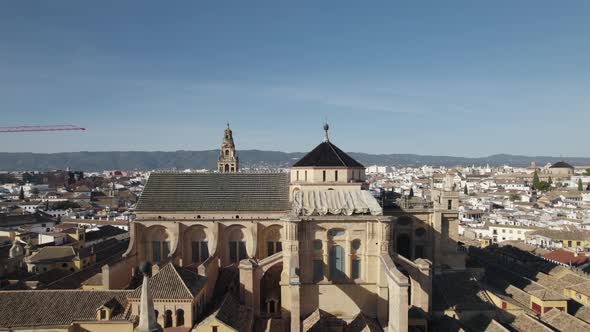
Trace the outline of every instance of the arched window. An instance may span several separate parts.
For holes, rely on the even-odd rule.
[[[229,156],[229,150],[225,150],[225,156]]]
[[[341,280],[346,278],[345,270],[345,266],[344,251],[343,246],[336,245],[330,248],[330,278],[333,280]]]
[[[209,258],[209,254],[208,245],[207,241],[192,241],[191,244],[191,262],[194,263],[204,262],[205,260]]]
[[[224,166],[224,170],[225,172],[229,172],[229,164],[227,164]]]
[[[355,254],[359,251],[361,247],[361,243],[360,239],[356,239],[352,241],[351,246],[353,252],[351,253]]]
[[[397,236],[396,243],[396,252],[400,255],[405,257],[409,259],[411,259],[410,246],[410,236],[407,234],[401,234]]]
[[[400,226],[406,226],[411,224],[412,222],[412,218],[408,216],[402,216],[398,218],[397,223]]]
[[[177,309],[176,314],[176,326],[183,326],[184,324],[184,310],[182,309]]]
[[[185,234],[185,240],[186,246],[190,245],[190,247],[185,247],[186,253],[184,258],[194,264],[203,262],[209,258],[209,254],[207,237],[204,228],[200,227],[191,227]],[[188,255],[190,252],[190,258]]]
[[[173,323],[172,316],[172,312],[171,310],[167,310],[165,311],[164,324],[164,328],[172,327],[172,321]]]
[[[229,255],[230,263],[237,263],[243,259],[247,258],[246,246],[246,242],[244,240],[244,236],[241,229],[237,228],[232,230],[229,235],[229,240],[228,244],[229,248]]]
[[[265,230],[265,238],[267,246],[265,247],[267,248],[266,252],[267,256],[270,256],[278,252],[282,252],[282,244],[280,240],[280,232],[279,227],[273,226],[271,226],[271,227]]]
[[[155,228],[150,228],[146,234],[146,239],[151,245],[151,261],[154,263],[158,263],[164,261],[168,258],[170,251],[168,236],[166,230],[162,227],[153,227]],[[149,250],[147,256],[150,257]]]

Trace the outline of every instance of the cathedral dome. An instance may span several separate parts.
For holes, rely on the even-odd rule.
[[[364,168],[364,166],[346,153],[330,142],[329,141],[321,143],[315,148],[294,164],[293,167],[337,167],[360,168]]]

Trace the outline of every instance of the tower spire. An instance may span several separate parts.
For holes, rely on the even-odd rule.
[[[143,262],[140,267],[140,269],[144,276],[143,279],[140,302],[139,322],[137,326],[134,330],[134,332],[162,332],[162,327],[157,322],[155,315],[155,311],[151,292],[149,283],[150,283],[151,270],[152,266],[149,262]]]
[[[220,155],[218,161],[218,172],[223,173],[233,173],[238,172],[239,168],[239,160],[235,148],[232,131],[229,126],[229,122],[227,122],[227,126],[224,132],[224,136],[220,151]]]
[[[329,126],[327,122],[328,121],[326,121],[323,127],[324,131],[324,142],[329,142],[329,135],[328,137]]]

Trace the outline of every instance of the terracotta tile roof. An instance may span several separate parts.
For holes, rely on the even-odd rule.
[[[76,252],[72,246],[57,246],[53,247],[43,247],[36,253],[27,258],[27,261],[31,263],[39,263],[61,261],[70,260],[76,256]]]
[[[488,325],[487,325],[483,331],[486,332],[509,332],[509,330],[500,324],[500,323],[495,320],[491,320]]]
[[[546,300],[553,301],[565,301],[569,299],[561,294],[555,291],[549,289],[535,282],[531,282],[529,285],[525,286],[523,290],[529,294],[532,295],[541,300],[548,301]]]
[[[189,270],[174,266],[172,263],[168,263],[155,274],[150,279],[150,286],[152,294],[153,300],[164,299],[179,299],[192,300],[199,291],[204,287],[206,279]],[[130,299],[140,299],[141,293],[141,284],[129,296]]]
[[[577,318],[586,322],[590,324],[590,307],[582,306],[580,306],[576,311],[574,315]]]
[[[36,290],[32,291],[0,291],[0,326],[5,328],[12,327],[53,326],[68,325],[75,321],[96,321],[96,310],[102,305],[109,303],[114,307],[112,320],[126,320],[125,311],[127,304],[127,296],[131,291],[92,291],[70,290]]]
[[[126,233],[128,232],[118,227],[117,227],[109,225],[103,225],[105,226],[100,226],[98,230],[87,232],[85,235],[85,240],[88,241],[93,241],[106,238],[112,237]]]
[[[18,214],[10,215],[0,214],[0,227],[11,227],[27,225],[31,224],[46,223],[51,223],[56,221],[51,218],[51,216],[41,212],[36,212],[32,214]]]
[[[573,252],[565,250],[560,250],[558,249],[543,255],[544,258],[564,264],[570,264],[575,266],[582,265],[590,259],[583,254],[579,254],[576,256]]]
[[[290,207],[288,193],[289,181],[288,174],[283,173],[153,173],[149,178],[145,188],[137,204],[137,211],[288,211]]]
[[[527,314],[518,315],[510,325],[513,328],[518,332],[529,332],[533,331],[546,332],[552,332],[553,330],[551,329],[535,318],[534,318]]]
[[[587,281],[585,282],[569,286],[567,288],[577,292],[583,294],[587,296],[590,296],[590,281]]]
[[[508,294],[516,301],[527,308],[531,307],[530,306],[530,295],[524,291],[514,286],[511,285],[506,288],[506,293]]]
[[[565,240],[582,241],[590,239],[590,231],[580,230],[575,231],[555,230],[546,229],[543,229],[527,234],[527,236],[538,235],[546,237],[552,239],[561,240]]]
[[[490,310],[495,307],[490,302],[485,292],[478,282],[472,278],[471,272],[457,272],[435,275],[433,281],[433,302],[432,307],[436,310],[444,310],[450,308],[454,308],[458,310]]]
[[[566,313],[556,309],[551,309],[550,311],[541,316],[541,319],[549,324],[553,327],[561,331],[576,332],[585,332],[590,331],[590,324],[586,323],[579,319]]]

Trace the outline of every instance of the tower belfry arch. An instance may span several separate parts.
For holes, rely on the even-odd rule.
[[[221,173],[234,173],[239,171],[239,159],[235,150],[235,145],[233,139],[233,134],[230,128],[229,123],[227,123],[227,127],[224,131],[224,135],[223,140],[220,151],[218,162],[218,171]]]

